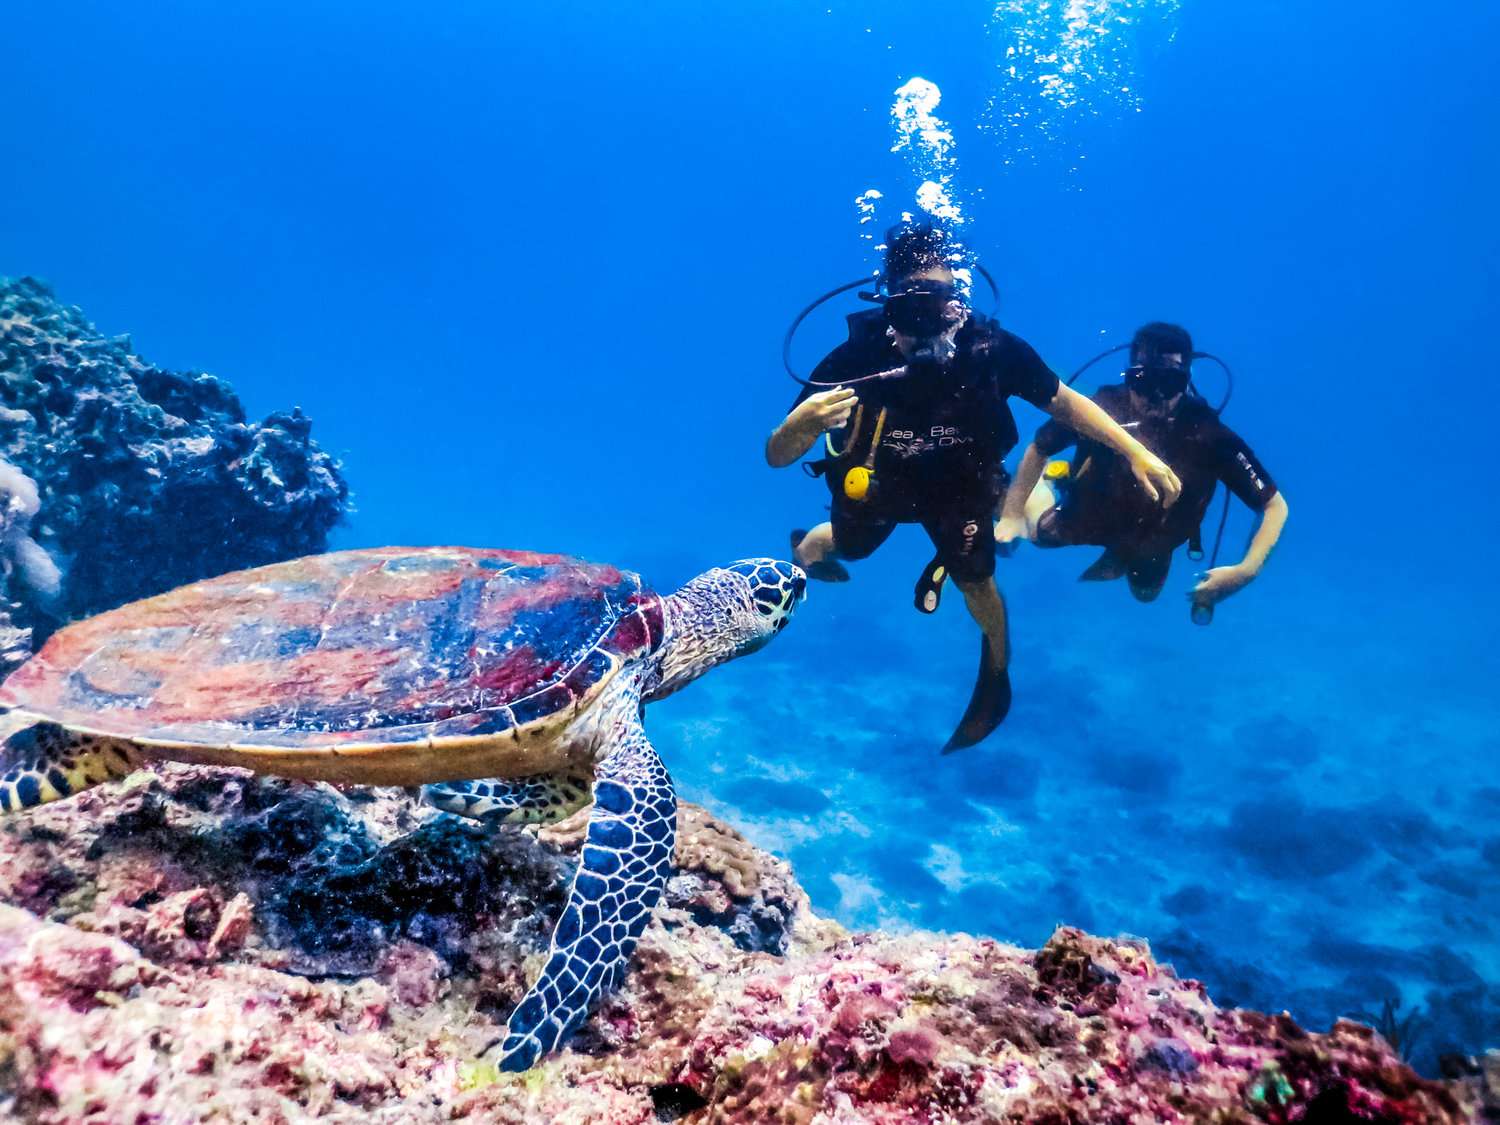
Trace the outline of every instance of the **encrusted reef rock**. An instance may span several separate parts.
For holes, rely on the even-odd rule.
[[[645,1122],[932,1123],[1380,1122],[1427,1125],[1477,1120],[1474,1086],[1421,1080],[1369,1028],[1342,1022],[1328,1035],[1308,1034],[1286,1017],[1217,1008],[1196,982],[1178,979],[1141,944],[1060,929],[1040,952],[968,936],[851,934],[814,914],[788,868],[694,805],[681,809],[677,875],[642,942],[625,985],[566,1048],[525,1075],[502,1075],[475,1057],[493,1038],[539,962],[578,849],[576,823],[539,832],[481,827],[434,812],[402,792],[287,783],[229,770],[165,765],[0,823],[0,1120],[46,1123],[197,1122]]]
[[[27,660],[33,648],[33,623],[55,605],[60,591],[61,575],[53,559],[32,537],[32,522],[40,508],[40,496],[35,482],[9,462],[0,459],[0,676]]]
[[[1450,1055],[1441,1059],[1440,1064],[1445,1077],[1468,1084],[1480,1105],[1481,1119],[1486,1122],[1500,1122],[1500,1048],[1478,1056]]]
[[[0,279],[0,455],[23,480],[33,481],[32,535],[64,565],[61,588],[44,606],[6,573],[5,596],[32,612],[70,620],[212,574],[320,551],[348,503],[348,490],[336,462],[310,439],[310,421],[298,411],[273,414],[261,423],[247,422],[243,407],[229,385],[209,374],[165,371],[136,356],[127,337],[104,338],[75,307],[62,306],[44,284],[27,277],[13,282]],[[0,470],[0,494],[20,495]],[[0,541],[0,555],[15,551]]]

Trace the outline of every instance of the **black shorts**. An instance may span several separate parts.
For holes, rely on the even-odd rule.
[[[955,581],[962,584],[976,583],[990,578],[995,570],[994,516],[997,500],[993,497],[940,505],[928,511],[868,507],[836,496],[831,511],[834,546],[840,557],[854,561],[868,557],[885,541],[900,523],[920,523],[936,549],[940,561]]]
[[[1061,507],[1054,507],[1043,514],[1038,521],[1034,542],[1043,548],[1083,545],[1103,546],[1117,559],[1127,578],[1133,594],[1140,600],[1153,600],[1167,580],[1175,547],[1158,542],[1153,544],[1133,544],[1105,528],[1084,526],[1081,521],[1070,519],[1067,510]]]

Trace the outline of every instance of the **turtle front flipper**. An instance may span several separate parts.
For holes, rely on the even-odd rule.
[[[591,782],[586,778],[567,775],[544,775],[518,778],[434,783],[421,787],[424,802],[450,813],[490,823],[517,824],[550,824],[563,819],[591,801]]]
[[[139,753],[127,742],[80,733],[19,710],[0,713],[0,812],[15,812],[58,800],[105,781],[125,777],[139,768]]]
[[[548,959],[540,975],[511,1014],[501,1048],[500,1069],[525,1071],[568,1038],[584,1020],[595,1001],[619,982],[669,875],[675,839],[676,803],[673,785],[664,765],[647,738],[635,716],[596,768],[593,810],[579,866],[563,912],[553,934]]]

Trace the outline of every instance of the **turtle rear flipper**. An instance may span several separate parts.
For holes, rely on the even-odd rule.
[[[518,824],[551,824],[563,819],[588,804],[592,797],[590,780],[575,776],[542,774],[519,778],[434,783],[422,787],[422,797],[425,802],[450,813],[489,823]]]
[[[124,741],[80,733],[18,710],[0,714],[0,812],[15,812],[63,798],[107,780],[122,778],[138,769],[139,759],[133,747]]]
[[[676,800],[671,778],[634,717],[629,728],[597,768],[594,789],[595,802],[581,858],[566,905],[553,934],[548,959],[540,975],[511,1014],[501,1047],[500,1070],[524,1071],[562,1043],[581,1024],[597,999],[618,984],[670,873],[676,826]]]

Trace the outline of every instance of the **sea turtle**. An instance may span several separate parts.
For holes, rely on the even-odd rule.
[[[709,570],[667,597],[653,593],[634,573],[558,555],[443,547],[351,550],[269,565],[197,583],[67,626],[0,686],[0,810],[13,813],[132,772],[151,758],[244,767],[286,777],[378,785],[424,786],[424,798],[444,810],[486,821],[546,823],[594,801],[582,856],[544,968],[510,1017],[498,1061],[505,1070],[525,1070],[571,1035],[598,997],[617,983],[667,879],[674,842],[676,802],[670,777],[642,728],[642,709],[721,663],[761,647],[783,628],[805,591],[805,575],[792,564],[757,558]]]

